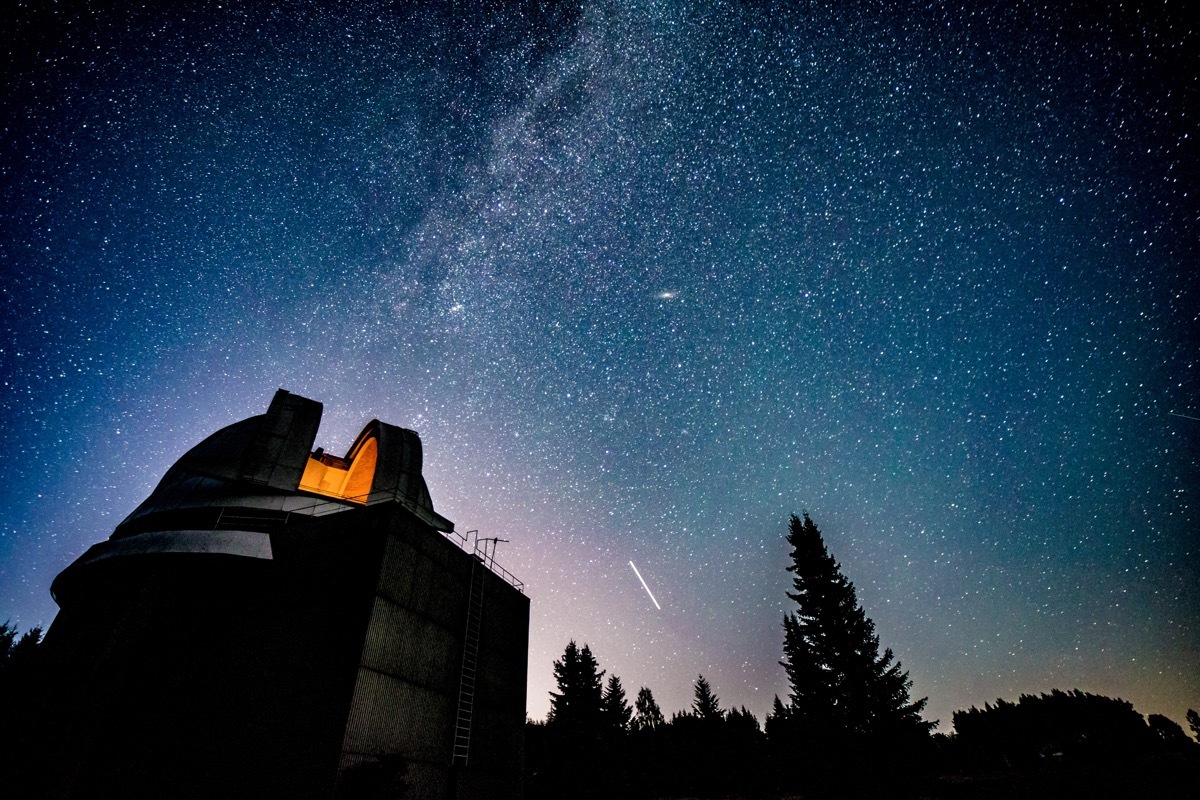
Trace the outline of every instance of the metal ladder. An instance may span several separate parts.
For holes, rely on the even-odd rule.
[[[486,569],[478,552],[479,544],[477,539],[472,562],[466,625],[465,630],[457,716],[452,755],[452,764],[466,766],[468,762],[478,664],[484,585]]]

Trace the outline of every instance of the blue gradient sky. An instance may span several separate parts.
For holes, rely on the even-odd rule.
[[[505,538],[497,559],[524,580],[532,602],[529,713],[547,712],[552,661],[574,637],[632,692],[649,685],[667,713],[686,707],[700,672],[726,705],[745,705],[762,717],[786,687],[780,660],[788,514],[807,509],[944,731],[954,709],[1057,687],[1110,694],[1179,721],[1200,702],[1200,574],[1195,494],[1200,484],[1200,291],[1197,281],[1197,32],[1178,2],[1141,12],[1027,3],[848,3],[772,4],[587,3],[580,7],[367,3],[185,4],[163,13],[70,2],[20,5],[3,24],[0,168],[0,430],[5,454],[0,535],[0,613],[23,628],[52,621],[51,578],[134,508],[181,453],[220,426],[263,411],[278,386],[325,403],[319,445],[340,453],[372,416],[419,431],[434,505],[462,529]],[[627,563],[633,559],[663,608],[655,609]]]

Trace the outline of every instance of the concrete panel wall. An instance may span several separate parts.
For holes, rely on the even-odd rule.
[[[457,689],[457,674],[460,663],[460,638],[430,617],[400,605],[387,598],[377,596],[361,663],[364,668],[399,677],[413,684],[436,692],[449,693]]]
[[[376,594],[343,746],[342,771],[387,754],[402,754],[408,763],[406,782],[409,796],[416,798],[503,798],[520,796],[528,633],[529,602],[525,596],[489,571],[484,574],[484,600],[471,752],[467,767],[450,768],[472,569],[485,569],[474,557],[400,509],[388,521]]]

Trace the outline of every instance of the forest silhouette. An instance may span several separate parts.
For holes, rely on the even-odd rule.
[[[1075,690],[1023,696],[954,712],[952,733],[932,733],[935,724],[920,717],[927,700],[911,698],[908,674],[880,640],[839,563],[831,556],[815,523],[807,515],[791,517],[786,536],[791,549],[791,608],[782,621],[782,661],[789,687],[762,724],[747,708],[723,708],[716,688],[701,674],[694,680],[692,706],[665,716],[649,687],[639,686],[632,703],[618,674],[608,674],[588,645],[570,641],[552,667],[556,685],[547,719],[525,724],[525,795],[531,800],[558,798],[852,798],[878,796],[957,800],[961,798],[1102,798],[1191,795],[1200,787],[1200,713],[1187,711],[1190,733],[1163,715],[1142,716],[1126,701]],[[30,743],[52,741],[55,732],[42,730],[51,690],[42,667],[41,628],[21,633],[8,622],[0,624],[0,745],[11,761],[10,788],[28,787],[34,796],[40,770],[52,767],[53,755],[33,748]],[[379,773],[355,775],[340,788],[338,798],[401,796],[405,764],[398,760]]]
[[[637,797],[813,798],[904,797],[941,798],[1083,798],[1138,797],[1196,790],[1200,785],[1200,744],[1162,714],[1145,719],[1126,701],[1077,691],[1058,691],[957,711],[952,734],[932,734],[934,724],[920,717],[927,700],[910,698],[911,681],[889,648],[882,649],[873,624],[858,603],[856,591],[826,547],[817,525],[805,514],[790,520],[786,539],[791,547],[792,609],[783,620],[782,662],[790,687],[786,698],[777,697],[764,725],[744,707],[723,709],[713,686],[702,674],[695,679],[692,707],[665,717],[649,687],[640,687],[631,709],[619,676],[606,674],[588,645],[570,641],[553,668],[558,690],[551,693],[551,709],[546,721],[526,723],[526,790],[530,799]],[[1200,715],[1190,710],[1187,717],[1193,736],[1200,740]]]

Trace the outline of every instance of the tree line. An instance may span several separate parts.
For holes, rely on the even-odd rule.
[[[570,641],[552,667],[556,683],[547,720],[526,725],[526,790],[528,798],[689,797],[770,797],[786,795],[815,798],[917,795],[931,798],[1108,796],[1125,781],[1131,791],[1156,786],[1163,792],[1200,787],[1200,747],[1178,725],[1160,714],[1145,720],[1128,702],[1080,692],[1053,692],[954,713],[954,734],[932,734],[935,723],[921,717],[927,698],[910,698],[911,680],[890,649],[882,648],[873,624],[857,601],[856,591],[826,547],[817,525],[806,515],[790,518],[787,536],[794,607],[783,619],[783,661],[788,684],[787,698],[776,697],[763,726],[747,708],[725,708],[703,674],[694,682],[692,707],[665,717],[649,687],[640,686],[631,705],[619,675],[607,675],[588,645]],[[1200,715],[1191,710],[1186,717],[1195,737],[1200,740]]]
[[[529,722],[526,729],[527,797],[626,797],[743,792],[760,784],[765,773],[765,734],[756,717],[745,709],[724,709],[709,683],[701,674],[695,682],[692,707],[666,718],[648,687],[640,687],[631,705],[619,677],[613,674],[606,680],[587,644],[580,647],[572,640],[554,667],[560,691],[551,695],[551,710],[545,722]]]

